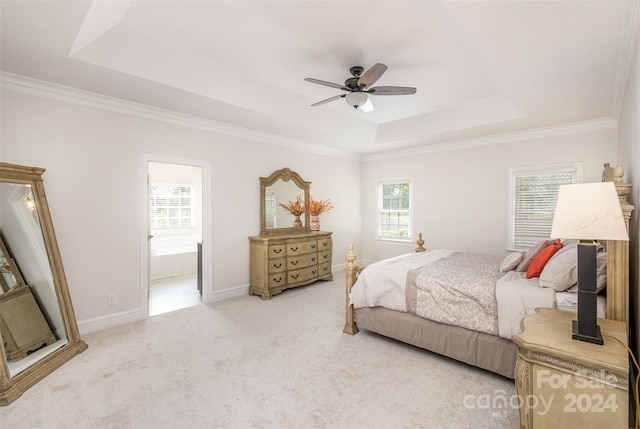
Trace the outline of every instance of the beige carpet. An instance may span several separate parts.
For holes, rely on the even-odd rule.
[[[492,408],[491,403],[494,398],[515,397],[514,381],[366,332],[351,336],[344,334],[343,275],[339,272],[334,282],[324,282],[286,291],[267,302],[253,296],[245,296],[209,305],[200,305],[152,317],[147,320],[86,336],[89,349],[64,365],[8,406],[0,408],[0,425],[3,429],[18,428],[518,428],[518,414],[515,408]]]

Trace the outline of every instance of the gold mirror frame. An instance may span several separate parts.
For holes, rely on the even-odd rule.
[[[310,199],[310,188],[311,182],[304,181],[299,174],[287,168],[274,171],[269,177],[259,177],[261,188],[260,198],[261,218],[261,235],[268,235],[284,233],[301,233],[310,231],[310,216],[308,212],[304,212],[304,219],[303,226],[299,227],[275,228],[266,228],[266,188],[275,184],[280,180],[286,182],[291,181],[304,192],[304,198],[305,203]]]
[[[87,349],[87,344],[81,340],[66,280],[48,205],[43,183],[42,175],[46,169],[35,167],[28,167],[0,162],[0,183],[22,184],[30,186],[40,224],[52,274],[54,286],[67,338],[67,343],[34,363],[27,368],[12,377],[9,370],[7,355],[4,347],[0,347],[0,354],[2,361],[0,368],[0,405],[7,405],[21,396],[23,392],[76,355]]]

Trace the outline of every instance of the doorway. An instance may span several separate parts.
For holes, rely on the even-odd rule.
[[[201,263],[205,258],[208,213],[205,188],[207,172],[207,166],[197,162],[153,157],[147,157],[143,163],[146,177],[144,231],[148,231],[143,251],[143,274],[142,309],[143,315],[152,316],[207,302],[208,286],[206,264]]]

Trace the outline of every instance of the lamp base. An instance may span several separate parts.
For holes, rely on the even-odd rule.
[[[577,340],[588,342],[599,345],[603,345],[604,342],[601,333],[600,327],[596,324],[596,336],[587,335],[579,333],[578,321],[573,319],[572,324],[572,339]]]

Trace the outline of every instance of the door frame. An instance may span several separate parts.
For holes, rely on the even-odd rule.
[[[150,245],[149,236],[150,232],[149,217],[149,162],[172,164],[202,168],[202,287],[202,304],[208,304],[213,294],[212,289],[212,275],[210,259],[212,238],[211,217],[211,192],[210,188],[211,178],[211,163],[207,161],[181,158],[143,153],[141,159],[141,268],[141,319],[149,318],[149,287]]]

